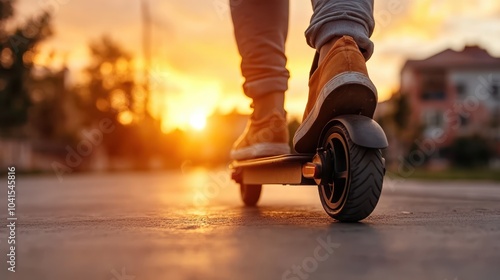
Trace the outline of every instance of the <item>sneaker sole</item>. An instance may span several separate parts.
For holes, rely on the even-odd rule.
[[[285,154],[290,154],[290,148],[288,144],[282,143],[259,143],[251,146],[231,151],[230,155],[233,160],[241,160],[257,158],[280,155]]]
[[[377,91],[374,85],[366,75],[358,72],[344,72],[334,77],[324,85],[311,111],[296,131],[293,140],[294,147],[297,152],[304,153],[314,152],[317,147],[319,137],[325,125],[332,119],[340,115],[353,114],[366,116],[372,118],[377,104]]]

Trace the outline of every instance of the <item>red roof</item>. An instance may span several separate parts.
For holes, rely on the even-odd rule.
[[[459,52],[449,49],[443,51],[424,60],[407,60],[407,61],[402,69],[409,68],[419,69],[426,68],[453,68],[472,67],[476,68],[481,67],[487,68],[494,67],[500,68],[500,58],[493,57],[485,50],[477,46],[466,46],[463,50]]]

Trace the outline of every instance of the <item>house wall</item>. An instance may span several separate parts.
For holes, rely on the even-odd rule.
[[[462,93],[458,95],[456,101],[460,106],[463,118],[468,119],[466,124],[463,125],[458,133],[460,135],[480,134],[485,137],[500,140],[500,130],[498,124],[500,120],[500,68],[496,69],[482,70],[466,69],[468,70],[456,70],[450,71],[450,81],[458,87],[463,87]]]
[[[500,67],[492,69],[472,69],[474,68],[444,70],[444,98],[427,100],[422,97],[425,91],[426,78],[436,69],[417,69],[405,68],[401,75],[401,92],[408,97],[411,109],[410,119],[411,129],[417,129],[424,126],[423,137],[427,139],[433,139],[437,147],[442,147],[450,145],[456,137],[478,134],[486,138],[496,140],[498,155],[500,152]]]

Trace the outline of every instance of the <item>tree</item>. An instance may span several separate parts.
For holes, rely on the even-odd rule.
[[[85,100],[85,112],[88,126],[94,126],[104,119],[111,119],[115,128],[113,133],[107,135],[103,142],[105,149],[110,156],[123,156],[129,154],[136,156],[143,154],[142,149],[145,140],[141,138],[141,134],[134,122],[136,120],[135,107],[136,99],[135,94],[136,84],[134,78],[134,71],[132,63],[132,57],[116,42],[107,36],[103,36],[98,40],[91,43],[89,47],[91,55],[90,64],[85,68],[86,80],[82,88],[82,99]]]
[[[0,23],[4,23],[7,20],[13,16],[13,5],[15,1],[13,0],[2,0],[4,1],[0,1]]]
[[[135,101],[134,94],[134,72],[131,60],[131,56],[109,37],[103,36],[101,39],[90,44],[91,60],[90,65],[84,70],[87,78],[84,97],[87,101],[88,109],[88,117],[91,122],[98,121],[103,118],[109,118],[115,121],[123,124],[127,124],[131,123],[134,117],[134,105]]]
[[[65,67],[60,70],[56,70],[44,67],[38,67],[37,76],[31,78],[28,87],[31,94],[33,104],[29,111],[29,126],[28,126],[30,138],[45,141],[49,141],[54,143],[67,144],[68,140],[75,141],[78,137],[75,132],[79,129],[79,118],[78,101],[74,91],[66,88],[66,80],[68,71]]]
[[[394,102],[395,104],[395,111],[393,117],[393,119],[398,129],[398,130],[402,131],[408,128],[409,119],[410,115],[411,109],[408,103],[408,95],[398,94]]]
[[[17,27],[12,31],[6,30],[5,25],[14,14],[13,5],[14,0],[9,1],[0,1],[0,134],[13,136],[15,129],[24,125],[27,121],[28,109],[31,104],[29,92],[26,85],[31,73],[33,66],[32,59],[34,55],[34,48],[39,42],[51,35],[50,22],[51,16],[45,12],[29,20],[23,25]]]

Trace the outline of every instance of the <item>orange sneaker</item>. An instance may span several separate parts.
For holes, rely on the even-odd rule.
[[[278,155],[290,153],[290,148],[288,143],[289,139],[289,134],[286,121],[286,117],[277,112],[274,112],[265,118],[258,120],[255,119],[253,115],[250,117],[245,130],[235,143],[230,153],[231,158],[234,160],[242,160],[262,157]]]
[[[321,132],[324,126],[333,118],[340,115],[351,114],[359,114],[372,118],[377,104],[377,92],[375,87],[368,76],[365,60],[353,38],[348,36],[344,36],[338,39],[310,78],[309,83],[309,95],[302,122],[294,136],[293,143],[296,151],[302,153],[313,153],[316,149]]]

